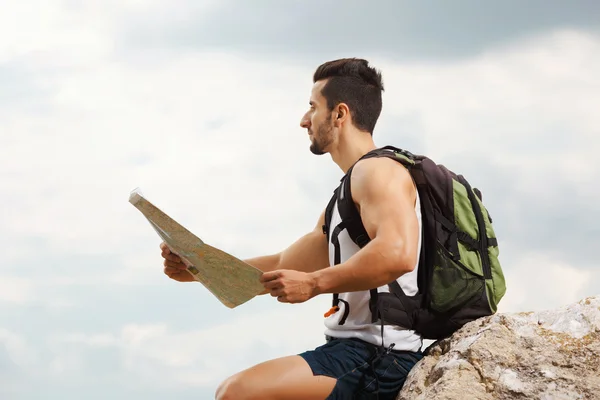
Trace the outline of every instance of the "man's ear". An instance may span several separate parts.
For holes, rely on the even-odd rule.
[[[337,127],[341,126],[344,123],[349,119],[350,115],[348,106],[344,103],[341,103],[336,107],[335,112],[335,117],[334,121]]]

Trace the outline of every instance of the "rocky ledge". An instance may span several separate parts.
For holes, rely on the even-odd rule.
[[[423,360],[413,368],[398,398],[402,400],[467,400],[538,399],[543,400],[600,399],[600,295],[554,310],[535,312],[498,314],[471,322],[458,331],[451,337],[432,346]]]

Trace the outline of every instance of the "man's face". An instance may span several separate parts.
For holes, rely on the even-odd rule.
[[[311,143],[310,149],[313,154],[320,155],[327,153],[334,138],[333,113],[328,109],[326,99],[322,96],[321,91],[326,82],[320,81],[314,84],[311,93],[309,110],[303,116],[300,124],[303,128],[307,129]]]

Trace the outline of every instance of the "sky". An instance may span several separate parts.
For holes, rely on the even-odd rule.
[[[199,284],[171,282],[163,273],[158,237],[140,213],[128,202],[130,192],[138,186],[150,200],[207,242],[241,258],[276,253],[313,228],[342,174],[328,156],[313,156],[299,120],[307,109],[314,69],[322,62],[341,57],[364,57],[382,71],[385,87],[383,112],[373,135],[377,145],[390,144],[426,155],[460,173],[480,190],[494,222],[508,288],[500,312],[532,311],[558,307],[600,293],[600,270],[595,259],[599,230],[600,114],[600,4],[596,1],[505,1],[500,3],[425,1],[324,2],[145,0],[115,1],[0,0],[0,253],[0,398],[8,400],[57,399],[211,399],[219,382],[231,374],[266,359],[297,353],[323,342],[323,313],[329,308],[330,296],[322,296],[300,305],[281,304],[266,295],[229,310]]]

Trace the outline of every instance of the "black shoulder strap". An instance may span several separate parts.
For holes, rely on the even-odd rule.
[[[351,167],[342,181],[338,198],[338,210],[342,219],[345,222],[345,226],[350,237],[360,248],[364,247],[371,240],[362,223],[360,215],[353,201],[351,190],[351,175],[352,169]]]
[[[330,228],[331,221],[332,217],[333,208],[335,204],[337,196],[338,196],[338,188],[335,189],[337,190],[334,190],[333,194],[325,210],[324,221],[322,228],[327,240],[329,240]]]

